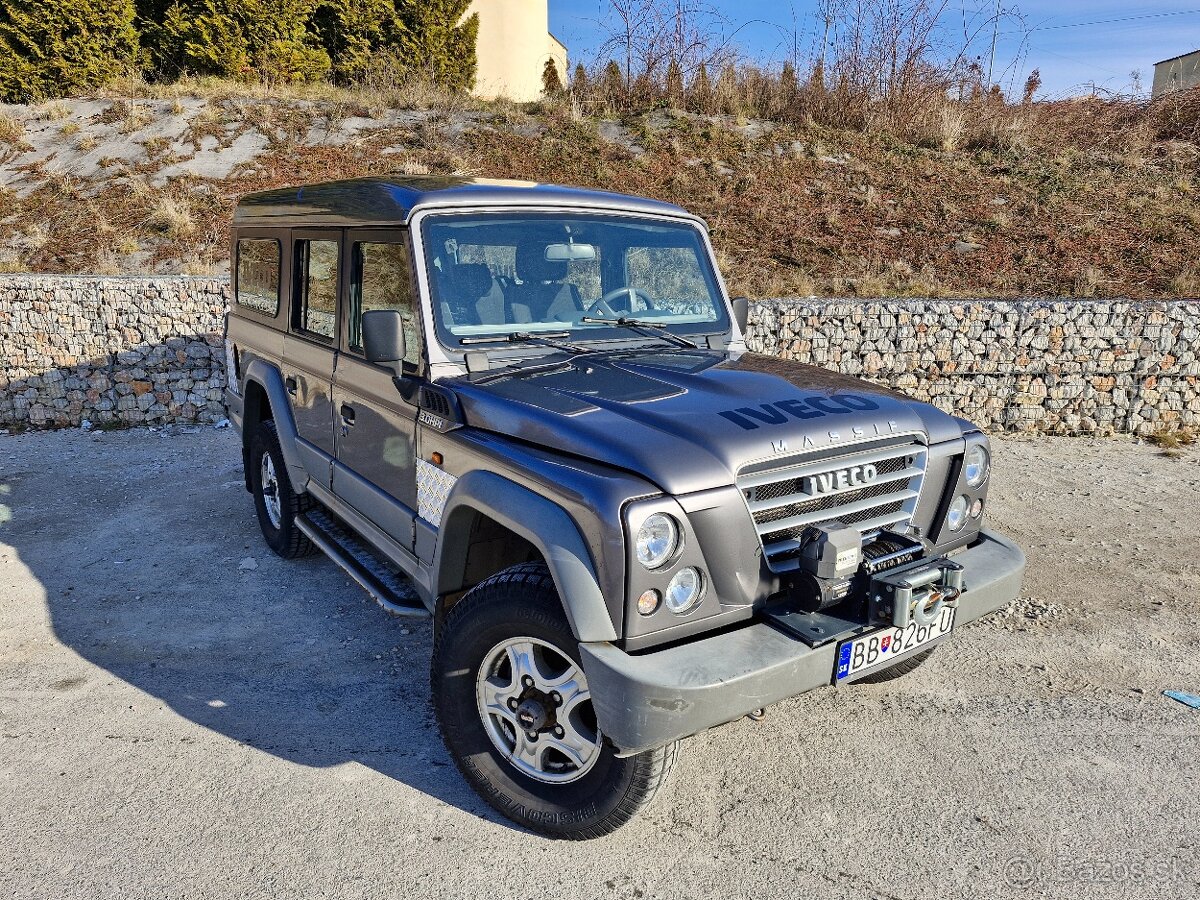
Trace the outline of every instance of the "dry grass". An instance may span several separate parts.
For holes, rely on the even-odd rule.
[[[52,121],[62,120],[70,116],[70,108],[64,103],[60,101],[54,101],[42,105],[38,112],[38,118],[43,120]]]
[[[1181,428],[1172,430],[1163,429],[1150,435],[1145,439],[1150,443],[1166,451],[1177,451],[1195,445],[1199,439],[1195,432],[1187,428]]]
[[[22,143],[25,133],[25,127],[23,122],[14,116],[0,113],[0,145],[17,145]]]
[[[396,109],[452,111],[516,109],[516,105],[506,101],[484,101],[465,94],[449,91],[437,85],[402,75],[398,70],[380,66],[369,72],[360,84],[345,87],[323,82],[300,84],[287,84],[271,82],[243,82],[212,78],[185,78],[169,84],[152,83],[134,75],[114,80],[98,92],[98,96],[122,102],[132,99],[172,100],[178,113],[183,111],[182,98],[201,98],[214,105],[232,101],[262,104],[297,101],[344,109],[366,116],[371,110]]]
[[[145,220],[145,226],[172,240],[186,237],[193,233],[195,224],[191,211],[187,204],[173,197],[166,195],[159,195],[154,201]]]

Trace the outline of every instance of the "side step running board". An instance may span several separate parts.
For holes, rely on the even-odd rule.
[[[407,579],[382,560],[375,552],[342,526],[322,509],[314,509],[298,516],[296,520],[297,527],[318,547],[364,589],[390,614],[409,617],[428,617],[429,613],[422,604]]]

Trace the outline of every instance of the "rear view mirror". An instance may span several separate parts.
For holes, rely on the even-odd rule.
[[[403,376],[403,361],[406,355],[406,343],[402,316],[398,310],[375,310],[366,312],[362,315],[362,334],[364,351],[368,361],[392,367],[397,377]]]
[[[565,243],[548,244],[545,253],[545,260],[551,262],[589,261],[596,259],[596,250],[594,246],[589,244]]]
[[[739,329],[744,337],[748,324],[749,300],[743,296],[732,300],[733,315]]]

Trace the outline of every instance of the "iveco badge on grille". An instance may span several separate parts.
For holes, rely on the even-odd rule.
[[[868,485],[875,481],[878,476],[876,464],[869,463],[814,474],[803,479],[803,491],[812,496],[816,496]]]

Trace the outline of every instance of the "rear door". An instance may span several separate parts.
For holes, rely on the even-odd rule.
[[[343,253],[348,262],[347,302],[333,392],[336,421],[336,461],[333,474],[333,492],[360,512],[405,548],[412,548],[416,506],[415,449],[419,369],[421,348],[406,232],[400,228],[381,230],[348,230]],[[362,347],[361,316],[367,310],[398,309],[404,317],[407,349],[405,370],[413,376],[398,386],[392,369],[366,362]]]
[[[311,478],[328,488],[336,445],[332,388],[338,348],[338,297],[343,274],[341,235],[339,230],[296,230],[291,237],[291,319],[289,332],[285,342],[283,372],[285,388],[290,398],[299,437],[298,448]]]

